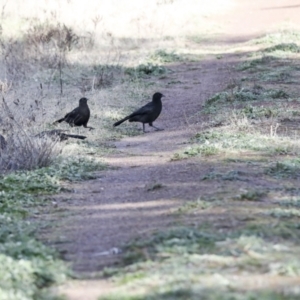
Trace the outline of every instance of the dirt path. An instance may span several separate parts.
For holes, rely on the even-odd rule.
[[[151,132],[143,135],[123,139],[115,144],[120,154],[108,156],[105,161],[116,168],[104,172],[99,179],[76,185],[74,194],[61,194],[56,199],[62,212],[63,221],[59,220],[61,225],[55,236],[63,241],[57,246],[65,254],[65,258],[72,262],[74,270],[85,273],[96,272],[118,260],[119,256],[116,252],[126,242],[136,237],[152,233],[156,229],[171,225],[177,219],[172,212],[185,201],[197,199],[201,195],[215,194],[219,187],[210,188],[200,178],[214,165],[211,161],[200,165],[197,160],[179,161],[169,161],[172,156],[205,122],[195,115],[207,98],[225,87],[228,82],[228,71],[235,64],[239,57],[225,56],[221,61],[212,56],[199,63],[187,63],[171,67],[173,71],[165,80],[167,88],[160,91],[165,94],[163,111],[155,125],[166,130],[159,132]],[[297,1],[290,0],[274,1],[244,1],[235,1],[234,10],[219,20],[228,36],[226,42],[228,46],[233,40],[252,36],[272,29],[281,22],[292,21],[298,18],[300,6]],[[70,299],[94,299],[110,287],[98,281],[90,281],[62,288]],[[181,82],[168,86],[167,82]]]
[[[205,167],[193,162],[180,161],[176,162],[170,162],[173,153],[182,148],[184,143],[195,133],[195,125],[190,129],[185,116],[192,116],[200,109],[209,92],[211,95],[221,89],[223,84],[221,79],[225,77],[226,68],[220,69],[219,64],[209,61],[201,64],[201,67],[193,64],[187,64],[183,66],[174,67],[174,80],[186,82],[187,89],[179,87],[161,91],[168,96],[164,103],[164,110],[156,125],[166,129],[159,132],[150,132],[139,136],[126,138],[116,143],[119,154],[110,156],[105,159],[113,169],[104,172],[99,179],[74,186],[76,193],[72,194],[72,201],[64,201],[65,197],[69,198],[70,194],[61,194],[56,198],[61,209],[70,211],[69,216],[64,216],[64,234],[67,238],[67,243],[60,245],[61,250],[66,251],[66,259],[72,261],[75,270],[83,272],[97,272],[117,259],[119,255],[102,255],[106,251],[119,247],[125,242],[146,232],[152,232],[156,228],[161,228],[167,223],[172,222],[169,212],[186,200],[198,198],[202,188],[195,179],[196,174],[205,172]],[[200,75],[203,71],[207,74],[203,77]],[[162,187],[156,189],[157,184]]]

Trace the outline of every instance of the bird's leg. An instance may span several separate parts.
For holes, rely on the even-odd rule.
[[[85,125],[82,126],[85,128],[87,128],[91,130],[94,130],[95,128]]]
[[[145,124],[143,122],[143,132],[146,133],[145,128]]]
[[[154,128],[158,131],[160,131],[165,130],[157,127],[156,127],[151,123],[149,123],[149,127],[150,126]]]

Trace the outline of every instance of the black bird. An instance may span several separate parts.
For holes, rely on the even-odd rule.
[[[54,140],[64,141],[68,139],[68,138],[85,139],[86,137],[87,136],[69,134],[65,133],[64,130],[54,129],[55,130],[44,131],[34,136],[40,138],[48,137]]]
[[[143,132],[145,132],[145,124],[150,124],[148,125],[158,130],[164,130],[154,126],[153,123],[158,117],[160,115],[162,108],[162,103],[161,98],[165,96],[157,91],[153,96],[152,101],[146,104],[146,105],[135,111],[121,120],[113,124],[115,127],[127,120],[129,120],[129,122],[141,122],[143,125]]]
[[[87,98],[81,98],[79,101],[79,106],[67,114],[62,118],[54,122],[53,124],[58,123],[60,123],[64,121],[68,123],[71,127],[78,126],[82,126],[86,128],[95,129],[92,127],[88,127],[87,124],[89,120],[90,116],[90,110],[87,104]]]

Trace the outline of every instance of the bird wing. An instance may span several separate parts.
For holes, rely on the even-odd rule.
[[[130,116],[131,117],[135,117],[133,116],[148,114],[152,112],[153,110],[153,104],[154,103],[150,102],[149,103],[137,110],[133,112]]]
[[[82,116],[79,113],[80,109],[79,111],[79,107],[76,108],[69,113],[65,115],[65,119],[73,120],[73,122],[75,122],[81,119]]]

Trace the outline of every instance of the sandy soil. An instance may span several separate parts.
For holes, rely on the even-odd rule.
[[[59,219],[60,226],[52,235],[54,240],[62,240],[56,246],[72,264],[75,271],[85,273],[97,272],[117,261],[120,256],[117,252],[123,244],[139,236],[152,233],[155,229],[173,225],[177,218],[171,213],[180,205],[188,200],[194,200],[201,196],[218,193],[219,186],[211,186],[199,179],[218,162],[210,160],[200,164],[196,158],[185,161],[170,161],[173,153],[182,148],[189,138],[205,125],[205,120],[200,119],[196,114],[208,97],[225,88],[229,81],[229,73],[234,76],[232,68],[239,58],[238,56],[225,56],[220,60],[210,56],[198,63],[185,63],[171,67],[174,72],[165,79],[166,88],[160,91],[167,96],[163,100],[163,111],[155,125],[166,130],[158,132],[152,132],[124,139],[115,143],[119,154],[110,155],[105,158],[108,163],[116,168],[103,172],[98,179],[74,186],[76,193],[57,195],[56,200],[62,213],[50,217]],[[245,41],[289,22],[295,22],[296,26],[300,8],[299,1],[293,0],[273,0],[259,1],[236,0],[231,12],[221,16],[210,18],[217,18],[225,34],[216,43],[229,45],[241,41]],[[110,288],[109,284],[99,281],[81,281],[64,286],[62,290],[71,300],[94,299]],[[170,81],[182,83],[167,86]]]

